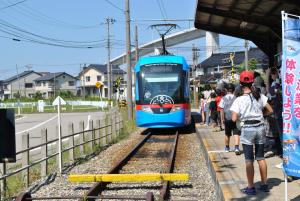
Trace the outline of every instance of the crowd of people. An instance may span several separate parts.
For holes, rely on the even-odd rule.
[[[266,70],[266,77],[265,81],[258,72],[246,71],[241,72],[238,84],[229,83],[225,83],[214,88],[207,84],[200,95],[200,112],[202,121],[201,124],[212,127],[212,132],[217,132],[225,130],[224,147],[226,152],[231,152],[230,143],[231,136],[234,136],[234,151],[236,155],[241,155],[240,143],[242,147],[246,165],[246,173],[248,182],[248,186],[242,190],[244,194],[253,195],[257,193],[253,183],[254,175],[254,160],[256,160],[259,166],[261,177],[261,182],[260,191],[269,192],[267,181],[267,165],[265,161],[265,157],[271,157],[276,155],[282,157],[281,137],[282,129],[282,95],[278,69],[274,67]]]

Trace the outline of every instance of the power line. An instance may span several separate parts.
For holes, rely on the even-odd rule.
[[[26,5],[22,5],[19,7],[12,8],[18,12],[17,14],[20,14],[32,20],[39,22],[43,24],[47,24],[53,26],[66,28],[79,29],[86,29],[97,28],[101,25],[100,24],[94,25],[78,25],[66,22],[53,17],[47,15],[37,10]],[[6,0],[9,2],[10,2],[10,0]]]
[[[103,47],[103,44],[105,40],[83,41],[77,41],[65,40],[54,38],[52,38],[33,33],[25,30],[9,23],[3,20],[0,20],[0,32],[2,32],[9,35],[13,36],[16,38],[12,38],[7,36],[4,36],[8,38],[16,41],[20,41],[36,43],[53,46],[59,47],[72,48],[99,48]]]
[[[115,8],[123,12],[125,12],[125,10],[119,7],[110,1],[109,0],[105,0],[106,2]]]
[[[6,9],[10,7],[12,7],[19,4],[23,3],[24,2],[28,0],[23,0],[18,2],[17,2],[4,7],[0,8],[0,10],[2,10]]]

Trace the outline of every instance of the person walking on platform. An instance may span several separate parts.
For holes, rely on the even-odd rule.
[[[269,190],[267,182],[267,165],[264,156],[264,143],[265,139],[264,114],[267,115],[273,113],[271,106],[267,102],[268,98],[257,91],[253,89],[252,85],[254,81],[254,77],[253,72],[249,71],[243,71],[240,75],[240,84],[242,88],[243,95],[236,98],[233,103],[230,109],[232,112],[232,121],[237,121],[238,117],[241,122],[241,141],[245,158],[246,166],[246,172],[247,176],[248,186],[241,191],[244,193],[250,195],[256,195],[256,190],[254,184],[254,158],[258,163],[260,172],[261,180],[260,190],[266,192],[270,191]],[[255,153],[254,154],[253,145],[255,149]]]
[[[235,88],[234,84],[230,83],[226,86],[227,93],[221,100],[218,106],[221,108],[221,121],[224,125],[225,129],[225,151],[228,152],[230,151],[230,138],[233,133],[235,142],[235,148],[234,150],[236,155],[240,155],[241,153],[240,148],[239,150],[240,132],[236,126],[236,122],[233,122],[231,118],[232,116],[232,112],[230,111],[230,107],[231,107],[233,102],[236,98],[233,93],[235,89]]]
[[[216,94],[215,93],[211,93],[211,99],[209,107],[210,113],[210,117],[212,121],[213,132],[217,132],[218,131],[217,128],[218,115],[217,108],[217,103],[215,99],[216,98]]]

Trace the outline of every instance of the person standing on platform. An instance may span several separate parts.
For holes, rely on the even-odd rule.
[[[256,195],[256,190],[254,184],[254,158],[258,163],[260,172],[261,180],[260,190],[266,192],[270,191],[269,190],[267,182],[267,165],[264,156],[265,129],[264,124],[264,114],[268,115],[274,112],[271,107],[267,102],[268,98],[257,91],[253,89],[252,85],[254,81],[254,77],[253,72],[249,71],[243,71],[240,75],[240,84],[242,88],[243,95],[236,98],[232,105],[230,109],[232,112],[232,121],[236,122],[239,118],[241,122],[241,141],[245,158],[246,166],[246,172],[247,176],[248,186],[241,191],[244,193],[250,195]]]
[[[230,137],[234,134],[235,148],[234,150],[236,155],[240,155],[241,153],[240,149],[239,148],[240,136],[240,132],[237,128],[236,126],[236,122],[233,122],[231,118],[232,116],[232,112],[230,111],[230,107],[231,107],[233,102],[236,98],[233,93],[235,91],[235,87],[234,84],[230,83],[226,86],[227,94],[223,96],[218,106],[221,108],[221,121],[224,125],[225,129],[225,151],[228,152],[230,151]]]
[[[221,115],[221,107],[220,109],[219,104],[223,96],[222,94],[222,90],[220,89],[216,89],[215,91],[216,95],[217,95],[215,99],[217,104],[217,109],[218,115],[217,122],[220,129],[221,132],[223,130],[222,126]]]
[[[216,98],[216,94],[215,93],[211,93],[211,100],[209,104],[210,116],[210,117],[212,121],[213,132],[217,132],[218,131],[217,126],[218,122],[218,118],[217,103],[215,99]]]

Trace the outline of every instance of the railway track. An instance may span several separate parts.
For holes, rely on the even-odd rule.
[[[126,173],[142,173],[157,172],[158,169],[160,173],[171,173],[173,170],[176,148],[178,140],[178,131],[177,132],[167,135],[154,134],[150,132],[133,148],[131,152],[127,155],[110,170],[107,174]],[[99,182],[91,188],[87,194],[87,196],[95,196],[101,194],[105,189],[109,183]],[[161,188],[160,193],[160,199],[164,200],[168,197],[168,192],[169,182],[164,182]],[[155,198],[150,198],[151,194],[150,192],[146,192],[146,199],[150,200]],[[114,184],[113,187],[114,189],[117,184]],[[149,164],[151,164],[151,168],[149,168]],[[157,166],[153,166],[153,164],[157,164]],[[132,198],[136,198],[137,197],[132,196]]]
[[[128,174],[151,173],[172,173],[173,171],[179,132],[171,129],[168,133],[164,133],[149,131],[135,147],[112,167],[106,174]],[[93,185],[83,197],[77,196],[45,197],[32,197],[28,193],[18,196],[17,201],[34,200],[48,200],[52,199],[59,200],[84,200],[91,201],[99,199],[104,200],[154,200],[154,197],[158,197],[158,200],[167,200],[169,196],[169,190],[170,184],[167,180],[163,182],[139,183],[119,183],[99,182]],[[128,194],[119,194],[124,189],[132,189],[132,193]],[[135,188],[141,189],[137,193],[133,193]]]

